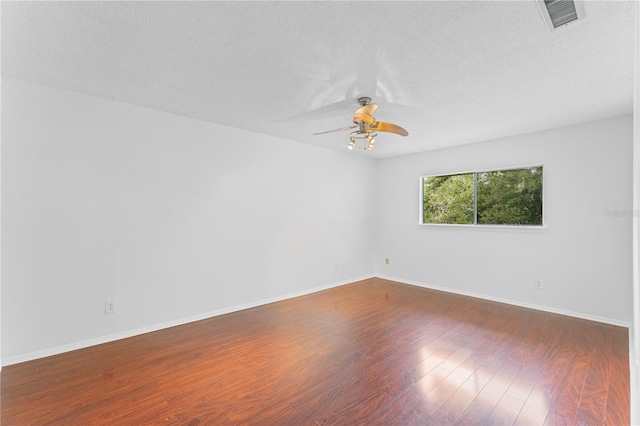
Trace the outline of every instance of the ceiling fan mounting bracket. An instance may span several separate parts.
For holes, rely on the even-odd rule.
[[[365,106],[371,103],[372,99],[369,97],[363,96],[365,97],[362,97],[358,98],[358,102],[361,106]]]

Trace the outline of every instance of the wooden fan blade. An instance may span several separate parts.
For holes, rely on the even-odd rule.
[[[367,104],[356,110],[354,114],[353,122],[356,123],[365,122],[371,124],[375,123],[375,118],[373,117],[373,113],[378,106],[375,104]]]
[[[315,133],[312,135],[317,135],[329,133],[338,132],[347,130],[359,127],[356,125],[352,125],[354,126],[349,126],[323,132]]]
[[[408,132],[403,128],[397,125],[389,123],[382,122],[378,122],[371,126],[372,130],[373,129],[384,132],[389,132],[401,135],[402,136],[407,136]]]

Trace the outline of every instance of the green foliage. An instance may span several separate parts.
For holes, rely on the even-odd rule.
[[[473,224],[474,214],[473,197],[474,187],[472,174],[438,176],[424,179],[424,195],[423,199],[424,205],[424,223],[449,224]]]
[[[522,169],[430,177],[423,180],[423,223],[446,224],[474,224],[474,179],[477,179],[477,224],[542,225],[542,166]]]
[[[483,224],[542,225],[542,167],[529,168],[482,173],[478,173],[477,202],[477,224]]]

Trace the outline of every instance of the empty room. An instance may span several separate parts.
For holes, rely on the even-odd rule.
[[[637,1],[524,0],[520,1],[422,1],[1,2],[1,138],[0,423],[4,425],[153,425],[158,424],[339,425],[616,425],[639,424],[638,385],[640,290],[638,282],[640,174],[640,7]]]

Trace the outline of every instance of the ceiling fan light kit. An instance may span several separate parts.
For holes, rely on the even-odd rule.
[[[353,149],[355,145],[357,139],[362,139],[367,141],[367,143],[364,147],[365,150],[373,150],[375,141],[375,137],[377,137],[376,133],[367,132],[364,136],[359,136],[361,130],[357,130],[350,134],[350,142],[348,146],[349,149]]]
[[[397,125],[378,121],[373,117],[373,113],[378,106],[370,102],[373,100],[367,96],[358,98],[358,103],[362,106],[355,111],[353,119],[354,125],[317,133],[313,135],[317,135],[342,131],[353,129],[358,129],[351,132],[349,136],[350,141],[347,147],[353,149],[358,139],[367,140],[364,146],[364,150],[373,150],[376,136],[378,136],[377,131],[394,133],[403,136],[407,136],[408,132],[403,128]]]

